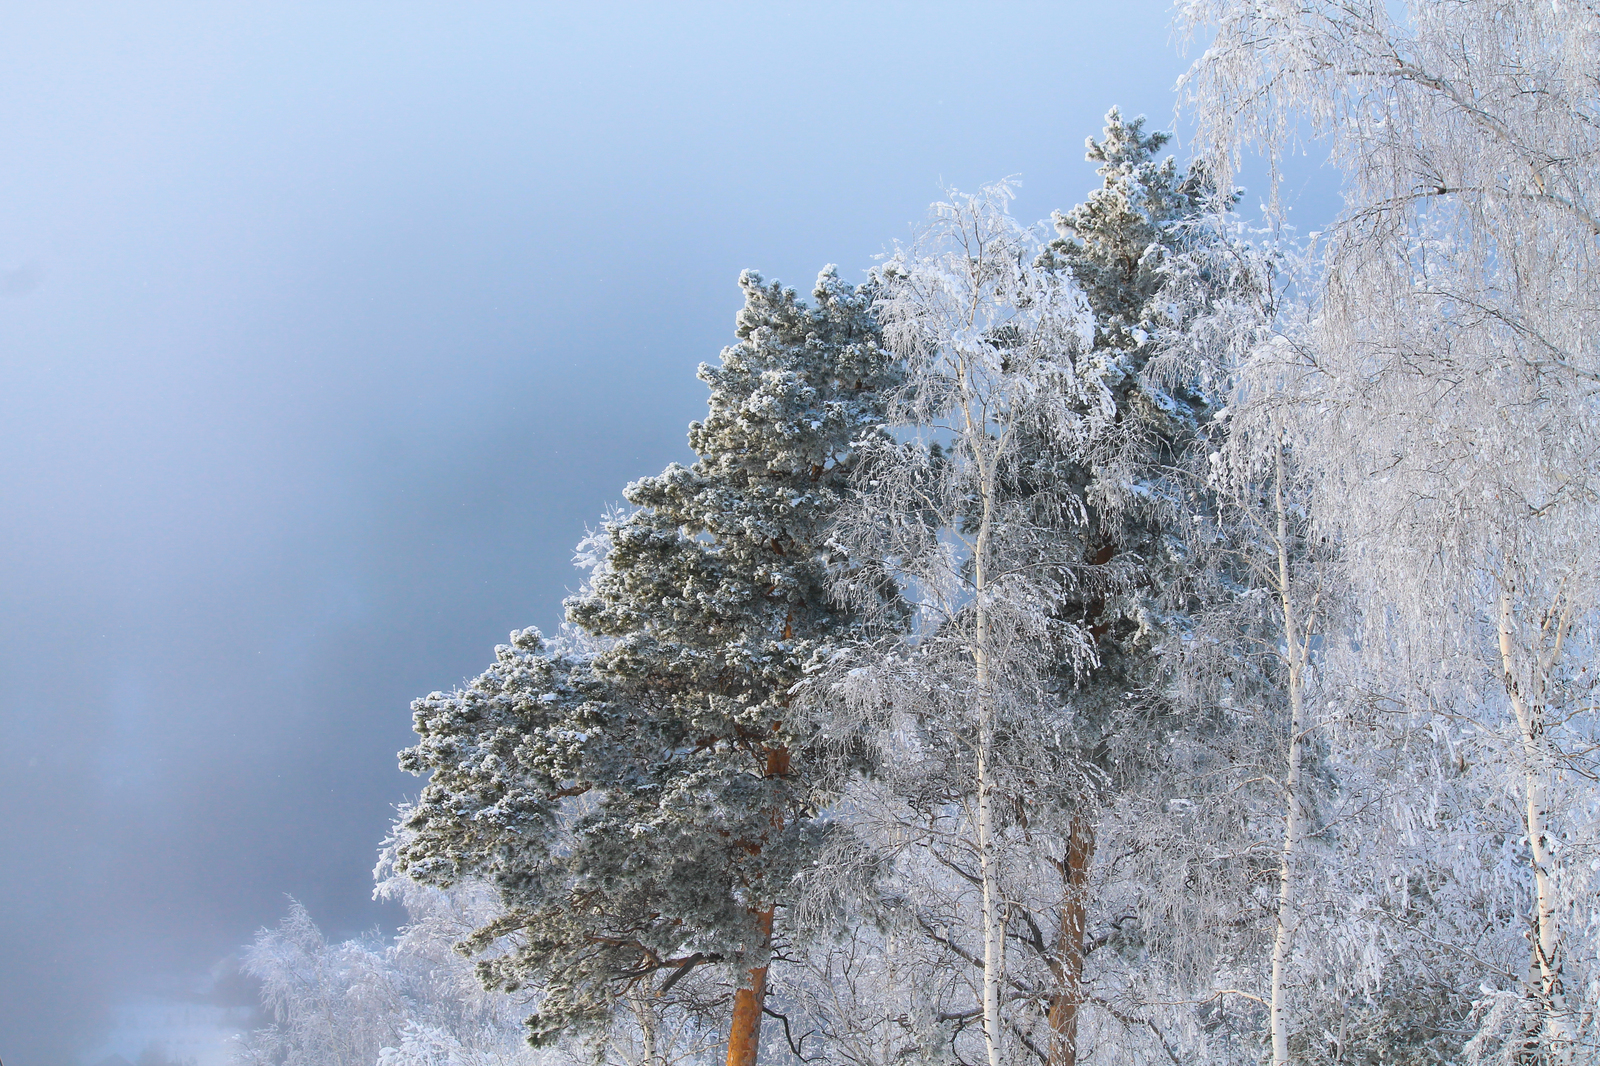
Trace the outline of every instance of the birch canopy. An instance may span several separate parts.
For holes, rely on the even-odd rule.
[[[1600,522],[1600,334],[1600,230],[1595,213],[1600,167],[1600,83],[1595,73],[1600,17],[1593,5],[1539,2],[1296,4],[1220,0],[1186,5],[1189,24],[1215,26],[1218,36],[1187,77],[1187,92],[1214,167],[1227,168],[1249,144],[1279,154],[1297,128],[1325,141],[1346,179],[1346,211],[1324,237],[1315,322],[1304,343],[1295,405],[1301,456],[1315,469],[1318,519],[1338,536],[1368,599],[1366,648],[1411,674],[1401,690],[1473,723],[1465,736],[1507,767],[1506,787],[1518,795],[1527,910],[1506,934],[1529,930],[1527,974],[1504,992],[1520,1003],[1506,1032],[1479,1034],[1478,1053],[1564,1062],[1592,1057],[1594,955],[1585,905],[1590,864],[1572,862],[1573,849],[1594,846],[1587,800],[1570,791],[1592,776],[1593,659],[1600,577],[1593,545]]]
[[[927,854],[924,909],[912,924],[945,951],[947,964],[974,975],[973,1007],[951,1002],[945,1016],[981,1018],[983,1054],[992,1064],[1031,1054],[1059,1066],[1080,1062],[1092,1012],[1114,1026],[1121,1007],[1104,1008],[1130,986],[1108,946],[1137,939],[1132,919],[1096,897],[1098,853],[1122,863],[1151,842],[1119,839],[1097,852],[1102,807],[1149,779],[1180,719],[1170,691],[1195,584],[1187,579],[1189,530],[1209,505],[1194,467],[1218,369],[1198,357],[1149,373],[1166,337],[1221,296],[1211,253],[1220,241],[1201,216],[1214,195],[1206,179],[1157,156],[1166,139],[1113,111],[1088,153],[1104,181],[1085,204],[1055,217],[1055,234],[1021,225],[1009,215],[1010,187],[1000,184],[935,205],[926,231],[882,268],[885,341],[906,365],[906,382],[888,412],[903,435],[864,452],[857,500],[840,512],[836,537],[860,569],[840,582],[847,596],[866,575],[901,586],[920,609],[916,629],[845,660],[828,690],[874,734],[883,816]]]

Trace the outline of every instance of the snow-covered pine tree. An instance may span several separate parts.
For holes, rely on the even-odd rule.
[[[939,206],[929,236],[886,266],[886,333],[910,365],[910,381],[896,402],[895,417],[924,441],[876,450],[863,470],[862,498],[845,511],[840,534],[857,558],[875,557],[922,602],[924,621],[910,648],[840,663],[853,672],[832,681],[869,717],[886,708],[878,786],[861,801],[881,805],[865,827],[908,863],[923,862],[920,888],[905,892],[899,914],[942,948],[946,967],[983,976],[977,1006],[951,1000],[932,1013],[957,1026],[981,1012],[991,1062],[1017,1045],[1059,1066],[1078,1061],[1080,1015],[1091,998],[1104,1002],[1111,987],[1090,991],[1089,952],[1133,944],[1130,917],[1092,898],[1099,804],[1149,775],[1166,733],[1180,727],[1171,673],[1197,585],[1187,575],[1193,517],[1213,509],[1204,485],[1202,429],[1211,416],[1218,375],[1191,358],[1152,369],[1164,339],[1240,278],[1216,276],[1199,252],[1222,239],[1206,217],[1216,198],[1204,176],[1156,159],[1166,140],[1111,112],[1103,140],[1088,145],[1105,183],[1089,202],[1057,220],[1062,239],[1049,246],[1005,215],[1003,187]],[[1179,260],[1186,261],[1184,302],[1163,295]],[[1121,847],[1148,854],[1151,840],[1116,841],[1109,866],[1125,867]],[[1147,1031],[1134,1003],[1109,1014]]]
[[[1163,359],[1174,340],[1215,304],[1258,282],[1250,274],[1215,269],[1228,251],[1214,216],[1232,205],[1200,166],[1185,170],[1161,153],[1171,135],[1145,131],[1143,118],[1126,120],[1112,107],[1100,140],[1087,140],[1087,158],[1096,164],[1103,184],[1075,209],[1053,216],[1058,235],[1041,258],[1041,266],[1068,274],[1085,294],[1094,322],[1092,344],[1080,358],[1105,389],[1103,420],[1069,452],[1039,451],[1040,475],[1066,480],[1080,496],[1084,520],[1077,537],[1082,579],[1058,612],[1093,636],[1095,666],[1085,671],[1069,663],[1056,671],[1056,692],[1073,724],[1061,738],[1053,761],[1081,769],[1068,778],[1097,784],[1054,800],[1070,811],[1052,953],[1056,979],[1048,1010],[1053,1066],[1073,1066],[1078,1060],[1078,1021],[1089,996],[1085,974],[1088,952],[1117,943],[1118,935],[1090,930],[1091,880],[1096,843],[1095,811],[1098,801],[1147,783],[1170,732],[1196,726],[1196,717],[1175,693],[1175,674],[1198,590],[1190,539],[1198,518],[1213,519],[1216,507],[1204,483],[1206,434],[1219,402],[1227,366],[1203,359]],[[1179,276],[1186,291],[1182,300],[1168,290]],[[1118,846],[1144,849],[1148,842],[1128,841]]]
[[[500,663],[462,692],[417,701],[416,726],[424,741],[403,756],[407,769],[435,772],[413,815],[398,863],[415,878],[446,883],[467,870],[493,879],[507,911],[468,942],[478,949],[507,936],[511,947],[482,967],[487,980],[509,990],[526,984],[542,992],[532,1039],[606,1022],[629,992],[661,997],[697,973],[724,974],[735,988],[727,1042],[729,1066],[750,1066],[756,1059],[771,948],[784,901],[829,829],[815,818],[822,786],[808,754],[813,741],[788,715],[789,692],[814,654],[853,637],[859,618],[832,602],[827,525],[848,490],[855,441],[879,433],[884,395],[895,379],[895,362],[880,343],[871,287],[847,286],[829,268],[819,279],[809,308],[790,291],[747,272],[735,344],[699,373],[711,390],[709,416],[689,428],[698,461],[634,483],[624,493],[636,509],[604,523],[602,551],[585,590],[567,602],[569,621],[600,640],[600,650],[581,660],[545,654],[536,635],[527,633],[499,652]]]
[[[573,807],[600,768],[614,773],[627,764],[629,749],[620,739],[631,727],[647,738],[649,721],[594,677],[587,653],[548,646],[538,630],[513,631],[510,643],[495,648],[496,663],[459,690],[429,694],[411,705],[418,744],[400,753],[400,768],[431,776],[416,803],[403,812],[394,834],[393,863],[397,873],[419,884],[449,889],[478,880],[495,887],[501,910],[460,942],[480,957],[477,972],[486,986],[510,992],[531,985],[539,998],[539,1013],[528,1019],[530,1042],[548,1044],[567,1030],[600,1026],[610,1021],[614,1005],[603,983],[611,972],[636,965],[644,940],[618,927],[583,951],[578,946],[591,927],[569,897],[583,856],[574,850],[582,809]],[[661,966],[678,961],[657,956]],[[651,979],[649,969],[635,979]]]

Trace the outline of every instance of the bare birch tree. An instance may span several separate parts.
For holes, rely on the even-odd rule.
[[[1253,578],[1271,594],[1279,623],[1274,634],[1282,668],[1281,686],[1287,703],[1281,781],[1283,834],[1279,854],[1268,998],[1272,1066],[1289,1066],[1290,1015],[1287,1000],[1292,947],[1298,926],[1303,888],[1300,869],[1306,834],[1312,829],[1305,777],[1306,750],[1313,730],[1306,694],[1312,640],[1319,635],[1322,590],[1314,564],[1306,567],[1304,514],[1288,469],[1282,430],[1270,434],[1257,470],[1243,469],[1231,495],[1236,515],[1259,550],[1244,560]],[[1244,452],[1249,444],[1236,436],[1233,442]]]
[[[1480,734],[1501,737],[1520,798],[1528,892],[1529,973],[1522,983],[1525,1023],[1520,1037],[1495,1043],[1506,1061],[1572,1063],[1593,1046],[1593,920],[1581,896],[1591,871],[1575,858],[1591,845],[1593,649],[1599,586],[1592,538],[1599,527],[1600,285],[1596,196],[1600,179],[1600,13],[1592,4],[1499,0],[1407,4],[1197,0],[1182,11],[1190,28],[1216,27],[1217,37],[1186,79],[1212,165],[1225,169],[1252,143],[1279,154],[1298,131],[1323,138],[1345,174],[1347,210],[1327,236],[1314,348],[1315,375],[1299,403],[1323,521],[1341,532],[1354,575],[1409,648],[1428,651],[1430,700],[1468,714],[1497,686],[1502,715],[1478,720]],[[1370,639],[1371,650],[1396,647],[1393,641]]]
[[[1003,837],[1014,820],[1003,808],[1005,778],[1015,769],[1001,760],[1003,736],[1039,705],[1043,674],[1064,654],[1086,665],[1094,658],[1086,635],[1056,612],[1076,580],[1081,558],[1076,530],[1086,517],[1073,485],[1042,483],[1020,493],[1016,483],[1028,475],[1026,445],[1044,432],[1066,449],[1115,413],[1104,367],[1080,365],[1075,356],[1089,347],[1090,320],[1081,296],[1068,277],[1036,267],[1043,236],[1017,223],[1006,209],[1012,193],[1004,183],[936,205],[934,221],[914,245],[897,253],[882,270],[885,291],[879,305],[887,343],[906,364],[907,383],[890,407],[893,422],[916,430],[916,439],[882,443],[864,454],[861,497],[840,520],[838,538],[851,558],[874,560],[919,602],[921,633],[910,655],[876,663],[855,691],[869,694],[858,706],[887,704],[896,714],[935,720],[957,741],[951,753],[972,775],[972,793],[950,797],[971,829],[979,901],[982,1041],[989,1066],[1006,1062],[1005,967],[1008,900],[1002,890]],[[849,575],[844,593],[856,596],[860,575]]]
[[[1313,647],[1322,640],[1335,601],[1330,543],[1310,528],[1309,488],[1285,423],[1302,380],[1311,372],[1303,355],[1303,310],[1293,296],[1299,259],[1281,239],[1252,243],[1240,238],[1215,248],[1228,260],[1223,265],[1245,274],[1249,281],[1230,287],[1236,297],[1202,317],[1174,346],[1173,356],[1182,358],[1185,349],[1221,348],[1206,360],[1229,369],[1232,387],[1229,411],[1216,432],[1218,450],[1211,454],[1211,483],[1221,503],[1215,539],[1221,577],[1236,593],[1211,599],[1222,606],[1220,639],[1231,675],[1242,676],[1242,664],[1265,656],[1267,667],[1256,672],[1256,693],[1277,759],[1263,776],[1276,783],[1282,833],[1277,849],[1270,957],[1264,999],[1272,1066],[1288,1066],[1292,1016],[1288,1001],[1295,943],[1307,894],[1304,848],[1316,829],[1307,763],[1315,746],[1313,710],[1308,701]]]
[[[916,368],[895,418],[924,437],[862,474],[872,480],[842,533],[851,559],[884,559],[888,580],[909,586],[924,603],[924,625],[911,644],[848,682],[862,708],[901,708],[869,806],[884,814],[869,832],[914,870],[923,910],[916,921],[958,974],[968,967],[985,975],[989,1027],[1050,1066],[1075,1066],[1091,1044],[1166,1042],[1143,1005],[1172,998],[1169,967],[1157,982],[1125,965],[1140,943],[1193,944],[1168,921],[1194,886],[1157,877],[1171,904],[1129,879],[1129,870],[1151,871],[1158,848],[1121,794],[1159,783],[1175,736],[1200,722],[1181,697],[1180,656],[1196,589],[1190,530],[1211,504],[1204,479],[1203,427],[1213,416],[1221,377],[1208,349],[1179,360],[1160,357],[1169,340],[1252,280],[1219,265],[1209,246],[1226,243],[1205,214],[1220,199],[1204,171],[1185,170],[1159,154],[1168,137],[1112,110],[1087,150],[1103,181],[1084,204],[1055,216],[1056,238],[1047,244],[1009,220],[1011,275],[981,264],[998,244],[977,226],[962,233],[951,223],[982,204],[942,205],[933,235],[957,251],[923,243],[887,267],[885,320]],[[994,653],[968,651],[981,625],[986,638],[1004,639],[1006,683],[980,717],[998,724],[974,749],[958,728],[977,673],[993,674]],[[1050,333],[1008,318],[1076,288],[1083,293],[1079,325]],[[966,914],[1007,957],[998,976],[985,951],[963,942]],[[1010,568],[1010,589],[990,591],[990,550]],[[959,1033],[967,1014],[951,1001],[935,1012]],[[999,875],[986,879],[989,842],[1006,852]],[[979,433],[973,407],[996,428]],[[968,789],[961,774],[982,780],[984,789]],[[1005,802],[978,802],[988,788]],[[1026,617],[996,628],[995,617]]]

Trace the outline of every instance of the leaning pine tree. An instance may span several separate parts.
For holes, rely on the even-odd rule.
[[[735,987],[728,1031],[729,1066],[750,1066],[756,1059],[769,960],[784,901],[829,832],[817,815],[820,783],[807,756],[813,741],[786,711],[806,663],[830,644],[850,639],[860,622],[829,598],[831,557],[824,532],[849,487],[853,441],[880,432],[882,398],[896,373],[872,315],[873,290],[843,284],[830,269],[820,276],[810,308],[789,291],[747,272],[736,343],[699,372],[711,389],[709,415],[689,428],[698,461],[634,483],[624,493],[636,510],[606,522],[591,580],[567,605],[569,620],[596,639],[599,650],[583,656],[553,655],[530,630],[499,651],[498,664],[462,692],[431,695],[414,706],[419,745],[403,754],[402,766],[434,775],[409,819],[397,864],[416,879],[446,884],[466,876],[488,876],[499,888],[505,913],[467,943],[478,951],[501,945],[479,968],[491,986],[540,992],[531,1038],[537,1043],[606,1025],[634,1005],[649,1059],[655,1062],[653,1015],[672,993],[698,987],[698,1008],[716,1005],[716,987]]]

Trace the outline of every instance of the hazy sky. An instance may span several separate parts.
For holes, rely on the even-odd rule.
[[[740,268],[754,267],[804,289],[828,261],[854,279],[950,185],[1021,174],[1024,219],[1074,205],[1096,182],[1081,146],[1111,103],[1170,126],[1180,59],[1160,0],[984,4],[208,3],[51,3],[0,3],[0,883],[0,1054],[8,1066],[73,1065],[148,1004],[193,996],[294,895],[333,936],[397,919],[370,900],[370,871],[394,803],[418,790],[393,757],[409,740],[409,700],[477,673],[512,627],[558,625],[574,541],[626,482],[685,456],[684,430],[705,399],[693,369],[730,342]]]

